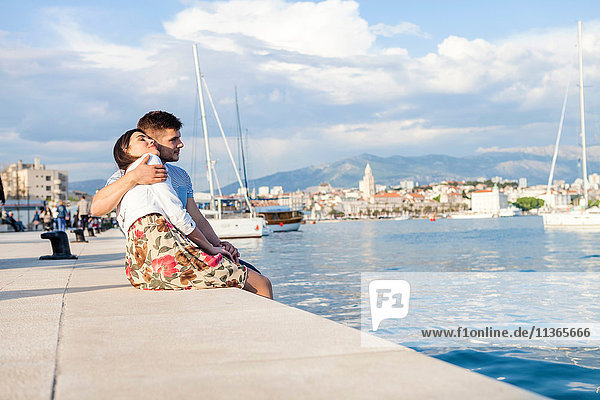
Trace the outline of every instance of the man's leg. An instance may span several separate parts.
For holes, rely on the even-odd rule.
[[[58,217],[58,230],[63,231],[67,230],[66,229],[66,222],[65,218]]]
[[[255,267],[251,264],[241,259],[239,259],[239,263],[242,265],[243,265],[252,270],[253,270],[259,274],[261,274],[262,275],[260,271]]]

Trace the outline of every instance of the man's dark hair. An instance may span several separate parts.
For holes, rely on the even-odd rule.
[[[142,130],[152,136],[153,133],[167,129],[180,130],[183,125],[179,119],[172,114],[165,111],[150,111],[140,118],[137,125],[138,129]]]
[[[145,133],[140,129],[132,129],[124,133],[117,141],[114,146],[113,151],[114,159],[118,166],[122,170],[126,170],[128,166],[138,159],[138,157],[135,157],[127,153],[127,149],[129,145],[132,135],[137,132]]]

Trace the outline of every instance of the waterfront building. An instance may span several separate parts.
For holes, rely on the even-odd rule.
[[[527,178],[519,178],[518,183],[518,187],[521,188],[526,188],[527,186]]]
[[[390,212],[396,209],[401,209],[405,202],[404,196],[396,192],[381,192],[374,195],[373,199],[374,199],[373,203],[375,204],[376,208]]]
[[[555,209],[561,209],[566,210],[570,208],[571,196],[566,192],[550,190],[552,191],[549,195],[545,193],[537,197],[544,200],[544,208]]]
[[[414,181],[408,180],[402,180],[401,182],[400,180],[399,186],[403,189],[410,191],[414,189],[419,184]]]
[[[269,187],[270,186],[260,186],[258,189],[258,196],[268,196],[270,192]]]
[[[273,196],[278,196],[283,194],[284,192],[282,186],[275,186],[271,188],[270,193]]]
[[[47,169],[44,164],[41,164],[39,158],[35,158],[33,164],[23,163],[21,159],[16,163],[10,164],[1,174],[4,190],[7,198],[37,200],[57,202],[61,200],[66,201],[68,197],[68,172],[59,170]]]
[[[342,201],[343,212],[345,217],[350,218],[359,218],[367,214],[367,203],[363,200],[356,199],[352,198],[347,198]]]
[[[362,193],[366,201],[372,202],[373,197],[376,193],[375,186],[375,181],[372,172],[372,170],[369,163],[367,163],[363,179],[359,183],[359,189]]]
[[[589,183],[591,189],[596,190],[598,190],[600,187],[600,175],[596,173],[589,175],[588,179]]]
[[[492,213],[497,214],[502,209],[508,207],[507,196],[499,191],[497,185],[494,185],[493,190],[479,190],[472,193],[471,206],[472,211],[476,213]]]

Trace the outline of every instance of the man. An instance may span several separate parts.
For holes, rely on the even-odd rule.
[[[193,190],[190,177],[184,169],[168,163],[178,161],[180,152],[183,147],[180,131],[182,124],[178,118],[166,111],[151,111],[143,116],[138,122],[137,127],[155,140],[163,165],[147,165],[148,157],[136,168],[126,175],[121,170],[114,173],[109,179],[105,187],[98,191],[92,200],[91,209],[92,215],[100,216],[107,214],[117,207],[125,193],[138,184],[152,184],[165,181],[168,173],[173,187],[184,207],[195,223],[197,227],[213,246],[222,247],[232,255],[234,262],[238,262],[255,271],[260,272],[251,265],[239,259],[239,251],[230,243],[219,239],[209,223],[198,208],[193,198]],[[264,277],[264,283],[272,293],[270,281]]]
[[[24,227],[21,221],[16,220],[14,217],[14,213],[11,211],[8,215],[7,219],[9,223],[13,228],[15,232],[22,232],[24,231]]]
[[[81,197],[77,204],[78,212],[79,219],[81,224],[80,226],[82,229],[86,229],[87,227],[88,218],[89,214],[89,203],[85,198],[85,196],[81,196]]]
[[[67,210],[65,206],[63,201],[60,201],[58,206],[57,209],[57,225],[58,223],[57,229],[60,231],[66,231],[66,226]]]

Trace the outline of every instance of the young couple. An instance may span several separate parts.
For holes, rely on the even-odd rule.
[[[119,168],[109,179],[106,186],[95,194],[91,206],[91,213],[97,216],[106,214],[117,208],[118,222],[127,236],[125,272],[133,287],[144,289],[196,289],[226,287],[239,287],[268,298],[273,298],[271,282],[249,264],[239,259],[239,251],[229,242],[221,241],[194,202],[191,180],[186,171],[166,162],[177,162],[183,145],[180,133],[182,124],[178,118],[164,111],[152,111],[143,116],[139,121],[136,129],[129,130],[118,139],[113,150],[115,160]]]

